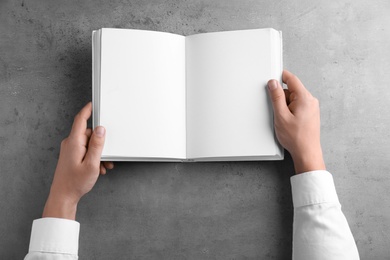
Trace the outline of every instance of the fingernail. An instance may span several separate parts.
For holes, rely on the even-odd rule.
[[[97,126],[95,129],[95,134],[100,137],[103,137],[105,133],[105,128],[101,126]]]
[[[268,86],[269,90],[273,90],[277,88],[277,85],[276,80],[272,80],[268,82]]]

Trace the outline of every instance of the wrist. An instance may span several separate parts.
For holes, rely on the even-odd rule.
[[[63,219],[75,220],[76,216],[77,208],[78,201],[73,200],[57,194],[50,193],[46,202],[42,217],[65,218]]]
[[[324,162],[321,147],[314,152],[300,153],[297,155],[292,155],[292,158],[294,163],[295,173],[298,174],[310,171],[321,170],[326,170],[325,164]]]

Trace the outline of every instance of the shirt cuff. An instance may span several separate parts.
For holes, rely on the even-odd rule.
[[[335,203],[340,204],[338,198],[334,184],[332,175],[328,171],[322,170],[312,171],[299,174],[292,176],[290,180],[291,181],[292,195],[294,208],[296,208],[315,204],[328,203]]]
[[[41,252],[60,253],[78,255],[78,245],[80,224],[77,222],[72,220],[56,218],[42,218],[33,221],[29,248],[29,252]]]

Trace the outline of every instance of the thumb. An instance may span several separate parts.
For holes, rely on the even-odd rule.
[[[87,160],[92,164],[95,165],[99,165],[101,158],[101,154],[104,146],[105,136],[105,128],[101,126],[97,126],[93,132],[89,141],[88,148],[85,158]]]
[[[277,80],[271,79],[273,80],[268,81],[268,90],[272,103],[273,109],[275,114],[284,114],[289,112],[289,110],[287,106],[285,93],[283,89]]]

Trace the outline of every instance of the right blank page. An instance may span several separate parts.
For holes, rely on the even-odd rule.
[[[282,70],[281,33],[273,29],[248,30],[199,34],[186,37],[186,75],[187,137],[187,158],[224,157],[251,157],[262,156],[266,157],[280,155],[281,151],[274,134],[272,106],[268,98],[266,86],[269,79],[281,79]]]

